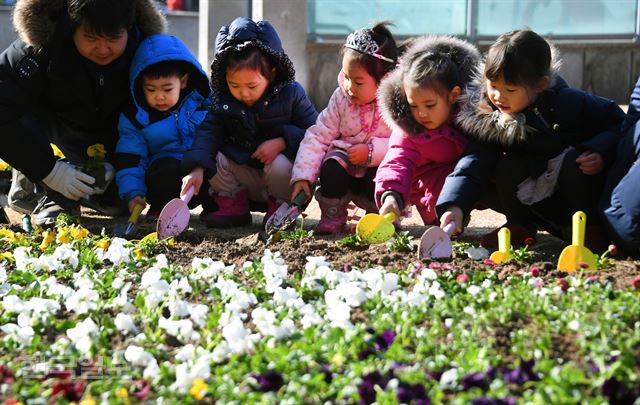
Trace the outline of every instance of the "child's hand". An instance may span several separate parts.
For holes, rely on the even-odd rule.
[[[147,205],[145,199],[141,196],[137,196],[130,200],[129,199],[128,206],[129,212],[132,213],[134,209],[137,205],[142,205],[144,210]]]
[[[581,154],[576,160],[580,170],[587,175],[594,175],[599,173],[603,170],[604,164],[602,156],[599,153],[591,151],[586,151]]]
[[[204,173],[204,169],[199,166],[194,168],[191,172],[182,179],[182,185],[180,193],[180,196],[184,195],[188,189],[192,186],[194,187],[194,195],[198,194],[203,182]]]
[[[270,139],[262,143],[251,156],[252,158],[256,159],[265,165],[270,165],[280,152],[281,152],[286,148],[286,144],[283,138],[279,137],[279,138]]]
[[[440,227],[444,229],[449,223],[454,222],[455,224],[455,230],[453,231],[453,235],[456,235],[462,232],[463,228],[463,224],[464,218],[463,214],[461,210],[458,206],[450,206],[446,212],[441,216],[440,221]]]
[[[379,214],[384,216],[386,214],[390,212],[394,212],[396,219],[400,219],[401,213],[400,207],[395,197],[388,195],[384,200],[381,207],[380,206]]]
[[[298,180],[300,181],[296,181],[293,185],[293,189],[291,197],[291,201],[293,201],[300,191],[304,191],[307,200],[311,198],[310,183],[309,181],[305,180]]]
[[[368,165],[368,146],[365,144],[359,144],[350,147],[347,151],[349,162],[355,165]]]

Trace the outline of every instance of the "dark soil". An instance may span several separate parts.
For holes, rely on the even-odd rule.
[[[298,271],[304,268],[307,256],[324,256],[334,269],[344,269],[357,268],[362,270],[376,266],[382,266],[388,269],[405,269],[409,266],[428,265],[427,261],[419,261],[415,252],[392,251],[386,244],[353,247],[339,243],[340,236],[317,236],[295,240],[282,240],[270,243],[265,242],[264,234],[261,234],[262,214],[254,214],[252,226],[228,229],[207,229],[196,215],[192,215],[189,228],[176,238],[175,245],[164,252],[171,262],[188,267],[194,257],[208,257],[234,265],[238,268],[247,261],[259,260],[266,248],[279,252],[289,267],[290,272]],[[554,283],[557,278],[566,276],[566,273],[555,270],[558,258],[566,243],[548,234],[540,234],[537,244],[531,247],[531,264],[524,264],[514,261],[494,266],[501,279],[505,279],[510,275],[520,270],[527,271],[534,266],[538,267],[541,275],[547,282]],[[616,289],[629,289],[632,280],[640,275],[640,261],[629,258],[617,257],[610,260],[611,267],[592,272],[589,275],[603,281],[610,281]],[[126,218],[106,218],[83,214],[82,224],[93,232],[99,234],[104,227],[106,233],[110,234],[116,224],[126,222]],[[455,258],[447,262],[459,272],[468,272],[486,268],[482,261],[475,261],[465,258]],[[128,239],[139,239],[155,230],[156,221],[150,218],[141,217],[136,233]],[[478,245],[479,235],[487,232],[485,228],[469,228],[460,239]],[[424,230],[423,226],[409,226],[405,228],[414,239],[415,243]],[[305,220],[304,229],[313,229],[316,220]]]

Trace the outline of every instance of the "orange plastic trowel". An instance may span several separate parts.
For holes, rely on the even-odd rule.
[[[564,248],[560,255],[557,268],[563,271],[572,272],[582,267],[586,270],[597,270],[597,256],[584,246],[586,223],[586,213],[579,211],[572,216],[572,244]]]
[[[490,256],[490,260],[497,264],[507,261],[513,258],[511,251],[511,236],[510,231],[507,227],[502,227],[498,232],[498,251],[494,251]]]

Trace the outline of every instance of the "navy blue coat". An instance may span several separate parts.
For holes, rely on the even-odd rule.
[[[436,207],[439,217],[452,205],[460,207],[466,218],[493,177],[497,162],[504,153],[520,156],[527,166],[531,177],[536,178],[545,172],[548,160],[558,155],[568,146],[573,146],[580,152],[589,150],[601,153],[606,167],[611,165],[619,138],[618,129],[624,118],[624,113],[613,101],[572,88],[559,76],[553,74],[550,87],[542,93],[534,103],[513,119],[509,120],[487,101],[485,79],[477,77],[465,100],[461,100],[462,108],[456,119],[456,123],[471,139],[454,170],[446,179]]]
[[[197,128],[204,119],[211,104],[211,92],[207,76],[200,64],[190,52],[184,43],[174,36],[161,34],[151,36],[143,40],[137,50],[130,67],[130,87],[133,105],[120,115],[118,126],[120,136],[116,148],[116,178],[120,197],[127,202],[137,196],[145,196],[147,191],[145,179],[147,169],[155,160],[168,157],[181,160],[185,151],[192,145]],[[169,111],[163,113],[149,109],[142,90],[141,73],[148,67],[157,63],[170,60],[184,62],[189,74],[187,87],[181,91],[179,103]]]
[[[610,235],[616,244],[620,246],[627,254],[640,255],[640,193],[637,188],[640,184],[640,117],[640,78],[631,95],[627,116],[621,128],[623,137],[619,144],[616,158],[609,172],[603,195],[601,206],[605,225],[608,229]]]
[[[274,28],[266,21],[255,22],[245,17],[239,17],[232,22],[230,26],[223,26],[216,39],[215,55],[211,67],[212,74],[211,81],[214,99],[210,111],[197,132],[192,147],[184,156],[182,166],[187,172],[199,165],[204,168],[206,177],[214,176],[216,169],[216,156],[219,151],[238,164],[247,164],[260,169],[262,164],[251,157],[259,145],[267,140],[281,137],[285,140],[286,148],[282,153],[290,159],[294,161],[300,143],[308,127],[315,123],[318,113],[307,97],[301,85],[294,81],[295,73],[292,63],[284,52],[279,38]],[[276,76],[259,101],[250,107],[235,99],[229,91],[225,77],[226,72],[225,61],[230,52],[240,51],[249,47],[257,47],[276,63]]]

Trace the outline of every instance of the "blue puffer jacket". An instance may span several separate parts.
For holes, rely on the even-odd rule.
[[[140,45],[135,55],[130,68],[130,86],[132,98],[131,106],[121,114],[119,121],[119,131],[120,137],[116,149],[116,178],[121,198],[128,201],[137,196],[146,196],[145,174],[148,167],[156,159],[170,157],[180,160],[193,142],[196,130],[204,119],[211,104],[211,91],[207,76],[199,63],[180,40],[173,36],[161,34],[148,37]],[[149,66],[167,60],[176,60],[188,63],[189,77],[187,87],[182,90],[178,104],[167,113],[149,109],[142,91],[140,73]]]
[[[216,169],[216,155],[220,151],[238,164],[247,164],[260,169],[262,164],[251,157],[259,145],[267,140],[281,137],[285,140],[286,148],[282,153],[290,159],[294,160],[300,144],[307,128],[315,123],[318,113],[307,97],[301,85],[294,81],[295,73],[292,63],[282,48],[281,42],[273,26],[267,21],[255,22],[245,17],[239,17],[232,22],[230,26],[223,26],[216,39],[215,54],[211,67],[212,74],[211,81],[214,99],[211,111],[196,133],[196,138],[191,148],[184,156],[182,166],[187,172],[199,165],[205,169],[207,177],[214,176]],[[276,64],[276,76],[259,101],[250,107],[235,99],[231,94],[226,83],[226,58],[232,52],[240,51],[250,47],[257,47]]]
[[[613,240],[628,254],[640,257],[640,194],[637,189],[640,183],[640,79],[639,79],[631,96],[626,119],[621,128],[621,132],[624,136],[619,145],[616,158],[609,172],[603,195],[601,206],[605,223]]]

